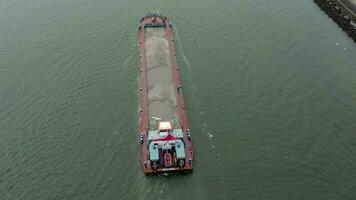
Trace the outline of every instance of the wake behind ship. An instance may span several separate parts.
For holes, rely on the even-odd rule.
[[[179,72],[179,69],[176,63],[176,55],[173,42],[173,35],[172,24],[168,18],[157,13],[150,13],[140,19],[138,44],[140,52],[139,80],[140,78],[139,91],[140,134],[141,148],[141,159],[143,170],[146,175],[163,172],[174,171],[192,171],[193,167],[193,154],[190,133]]]

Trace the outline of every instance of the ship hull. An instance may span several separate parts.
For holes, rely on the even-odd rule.
[[[139,54],[139,104],[140,126],[140,157],[143,170],[146,175],[165,172],[190,172],[193,168],[193,152],[189,126],[183,94],[179,70],[176,61],[176,54],[174,45],[172,24],[169,19],[158,14],[149,14],[140,21],[138,36]],[[157,122],[157,118],[160,118],[171,121],[175,129],[181,130],[182,134],[181,139],[184,144],[185,155],[184,166],[177,166],[177,163],[173,162],[174,165],[169,167],[157,164],[158,167],[153,167],[148,146],[151,141],[149,138],[149,131],[154,130]]]

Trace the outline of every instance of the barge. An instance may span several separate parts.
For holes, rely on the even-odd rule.
[[[139,61],[139,103],[140,131],[139,135],[140,141],[140,158],[145,175],[148,175],[165,172],[191,172],[193,169],[193,153],[192,144],[189,126],[178,67],[176,61],[176,54],[173,39],[173,31],[171,22],[167,17],[157,13],[149,13],[140,19],[138,31]]]

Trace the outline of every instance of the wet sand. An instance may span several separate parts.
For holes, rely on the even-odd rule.
[[[173,86],[172,80],[172,76],[171,65],[169,57],[168,42],[165,36],[165,29],[161,28],[156,28],[152,29],[148,28],[146,31],[146,52],[147,64],[148,74],[147,72],[148,80],[147,78],[148,86],[148,101],[149,123],[149,128],[154,128],[156,125],[156,120],[151,117],[161,118],[164,121],[173,121],[174,127],[180,127],[176,105],[176,99]]]

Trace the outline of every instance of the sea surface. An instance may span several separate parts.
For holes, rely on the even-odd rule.
[[[0,5],[0,200],[15,200],[160,199],[277,199],[356,199],[356,44],[310,0],[226,0],[222,1],[210,0],[139,0],[1,0]],[[157,10],[171,18],[175,28],[175,41],[194,146],[194,173],[185,175],[145,177],[139,162],[138,117],[138,61],[137,30],[139,18],[148,12]]]

